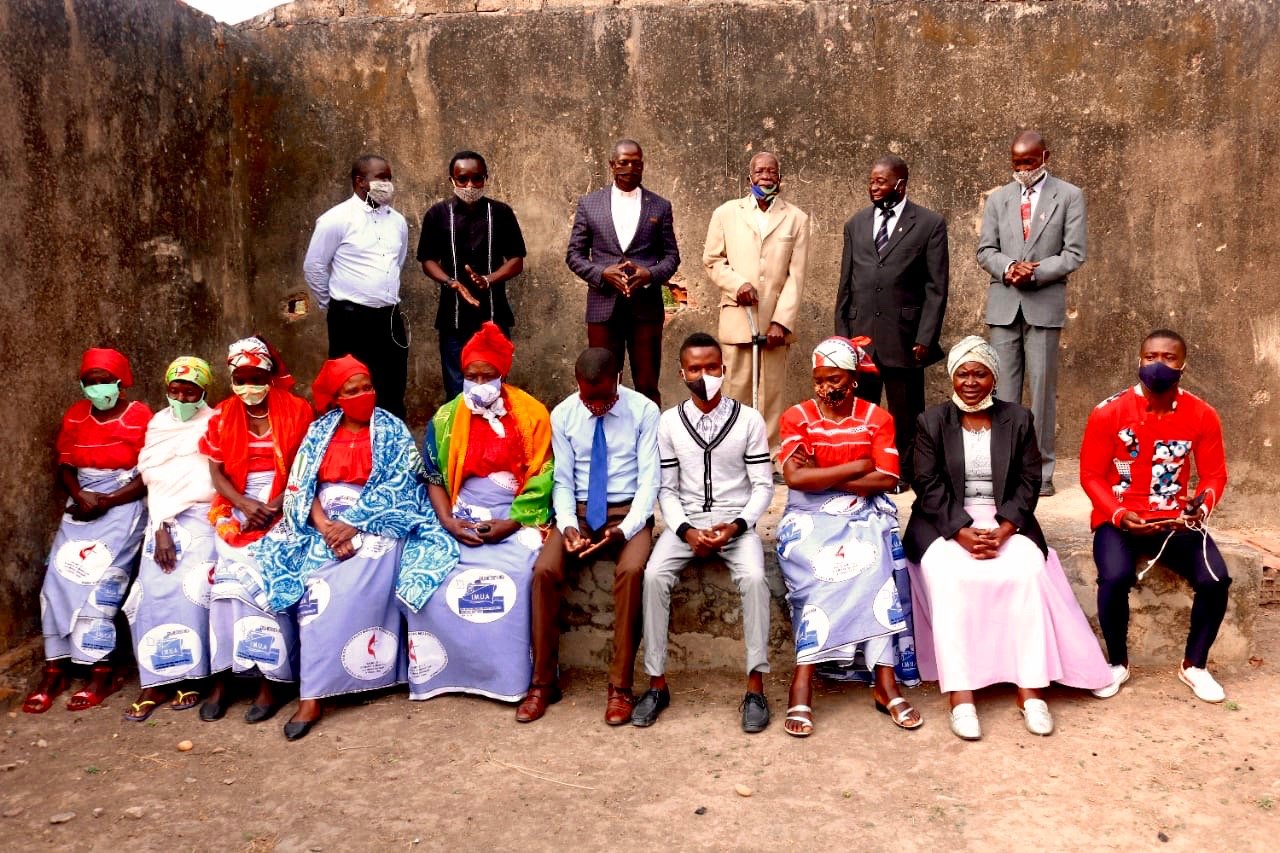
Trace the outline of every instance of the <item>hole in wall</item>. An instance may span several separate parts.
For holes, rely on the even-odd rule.
[[[300,291],[289,295],[283,300],[281,308],[281,315],[286,322],[294,322],[302,320],[308,316],[310,308],[310,298],[306,291]]]

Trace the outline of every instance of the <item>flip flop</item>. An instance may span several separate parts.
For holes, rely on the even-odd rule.
[[[98,706],[107,698],[118,690],[123,682],[119,679],[113,678],[108,684],[105,692],[99,694],[92,691],[88,685],[75,693],[70,697],[66,705],[68,711],[83,711]],[[104,672],[112,673],[112,668],[108,666],[93,666],[91,673],[100,674]]]
[[[200,696],[199,692],[194,690],[189,691],[185,691],[178,689],[169,707],[172,711],[181,711],[188,710],[196,706],[200,700]]]
[[[142,701],[131,703],[130,711],[123,714],[124,721],[141,723],[147,720],[154,712],[158,706],[158,702],[151,700],[142,700]]]
[[[66,676],[60,669],[54,669],[47,666],[42,673],[46,675],[56,674],[56,678],[52,682],[50,687],[44,691],[37,690],[30,693],[24,700],[22,708],[24,713],[35,714],[41,714],[47,712],[51,708],[55,698],[65,690],[67,681]]]
[[[804,717],[798,716],[799,713],[806,712],[812,715],[812,708],[807,705],[796,705],[788,708],[784,723],[784,730],[790,735],[801,738],[808,737],[813,733],[814,725],[812,719]],[[785,725],[786,722],[796,722],[804,724],[808,728],[799,731],[793,730]]]
[[[896,726],[905,730],[915,730],[925,723],[922,717],[913,724],[909,724],[910,715],[915,710],[904,697],[900,696],[890,700],[887,706],[875,700],[876,710],[886,715],[890,716],[891,720]]]

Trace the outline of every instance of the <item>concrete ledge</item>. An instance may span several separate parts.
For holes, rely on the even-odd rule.
[[[740,669],[746,665],[740,622],[740,600],[725,568],[713,560],[687,567],[673,593],[669,661],[669,670]],[[1158,564],[1131,594],[1130,648],[1131,662],[1140,665],[1173,665],[1181,660],[1189,623],[1191,592],[1186,582]],[[567,629],[562,640],[561,659],[566,665],[602,669],[608,666],[613,625],[612,588],[613,563],[600,562],[571,582],[567,597]],[[1059,557],[1077,599],[1098,635],[1096,570],[1092,558],[1087,502],[1078,487],[1068,487],[1055,497],[1043,501],[1037,515]],[[1260,551],[1225,534],[1213,534],[1233,577],[1228,611],[1210,659],[1220,664],[1246,662],[1254,648],[1254,620],[1261,597],[1263,562]],[[770,661],[775,670],[788,670],[794,660],[791,627],[783,582],[774,548],[775,530],[785,504],[787,490],[780,486],[759,530],[765,541],[767,577],[773,594],[770,633]],[[896,498],[903,528],[909,518],[910,494]],[[1062,471],[1064,480],[1075,471]],[[643,668],[642,651],[637,670]],[[657,533],[664,528],[659,517]]]

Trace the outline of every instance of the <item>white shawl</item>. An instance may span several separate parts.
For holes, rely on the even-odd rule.
[[[215,411],[206,405],[187,422],[179,422],[167,407],[154,415],[148,426],[143,447],[139,454],[138,468],[147,490],[147,503],[149,514],[149,530],[153,531],[162,523],[171,522],[184,511],[198,505],[210,503],[215,495],[211,477],[208,458],[199,452],[199,443]]]

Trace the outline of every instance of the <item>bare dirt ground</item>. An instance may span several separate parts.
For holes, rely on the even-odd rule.
[[[139,850],[605,849],[641,845],[673,849],[1069,849],[1276,850],[1280,831],[1280,765],[1270,747],[1280,729],[1280,610],[1268,608],[1259,616],[1259,664],[1219,670],[1231,702],[1214,707],[1195,700],[1169,667],[1140,669],[1118,697],[1104,702],[1075,691],[1051,691],[1058,731],[1044,740],[1025,732],[1008,689],[991,689],[978,696],[984,740],[962,743],[947,728],[943,699],[932,684],[910,693],[928,722],[918,732],[900,732],[875,711],[865,688],[826,685],[815,698],[817,732],[805,741],[784,735],[781,719],[790,667],[779,664],[767,687],[776,718],[764,734],[747,736],[738,727],[739,678],[728,674],[673,674],[674,703],[652,729],[609,728],[602,722],[604,682],[597,673],[568,672],[566,699],[537,724],[518,725],[508,705],[454,696],[413,704],[399,693],[333,710],[307,739],[288,744],[279,728],[291,710],[258,727],[242,723],[243,704],[218,723],[201,723],[194,712],[158,711],[146,725],[125,724],[120,718],[136,683],[90,712],[0,716],[0,847],[6,849]],[[195,742],[190,753],[175,750],[185,738]]]

